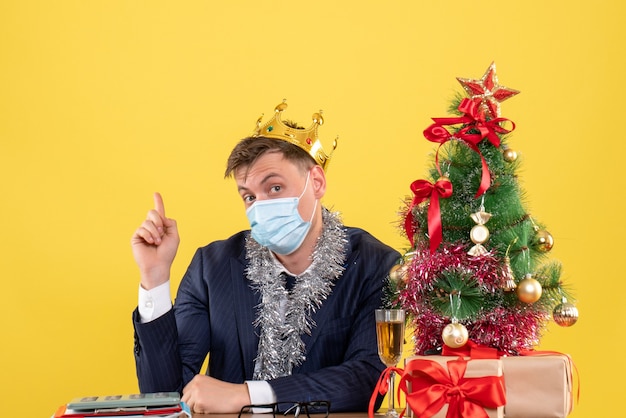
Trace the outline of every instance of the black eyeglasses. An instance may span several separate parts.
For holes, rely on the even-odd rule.
[[[330,401],[310,401],[306,402],[287,401],[281,402],[267,404],[247,405],[242,407],[237,418],[241,418],[242,414],[255,413],[271,413],[274,417],[278,414],[288,415],[293,414],[294,418],[298,418],[303,413],[310,418],[310,414],[324,414],[326,418],[329,416],[330,410]]]

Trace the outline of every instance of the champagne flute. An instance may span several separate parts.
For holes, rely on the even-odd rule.
[[[402,356],[402,351],[404,340],[405,318],[405,312],[401,309],[375,309],[378,350],[379,356],[382,362],[388,367],[396,366]],[[397,418],[399,415],[395,408],[395,372],[391,371],[389,374],[389,388],[387,393],[388,399],[388,409],[385,418]]]

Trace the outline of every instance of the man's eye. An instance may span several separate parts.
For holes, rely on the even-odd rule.
[[[245,203],[250,203],[254,201],[255,197],[250,195],[246,195],[248,196],[244,196],[243,199]]]
[[[277,186],[272,186],[271,191],[275,193],[279,192],[281,190],[281,186],[275,185]]]

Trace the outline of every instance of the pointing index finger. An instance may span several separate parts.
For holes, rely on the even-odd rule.
[[[164,205],[162,197],[157,191],[155,194],[154,192],[154,203],[155,209],[159,215],[163,218],[165,218],[165,212]]]

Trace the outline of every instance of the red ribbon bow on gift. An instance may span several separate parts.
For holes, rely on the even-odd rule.
[[[469,378],[464,377],[467,361],[461,357],[447,362],[447,372],[438,362],[422,359],[415,359],[408,363],[400,382],[400,389],[406,393],[406,400],[417,417],[430,417],[440,411],[444,405],[448,404],[447,418],[471,417],[476,418],[489,418],[484,408],[496,408],[506,403],[504,380],[502,376],[489,376]],[[411,380],[411,393],[407,389],[407,380]]]
[[[465,97],[461,102],[457,108],[464,116],[449,118],[432,118],[435,123],[431,125],[424,131],[424,135],[429,141],[439,143],[439,146],[435,157],[437,167],[439,170],[438,156],[440,147],[448,141],[455,138],[464,142],[481,157],[482,173],[481,182],[475,196],[476,198],[480,196],[489,188],[491,180],[487,164],[482,154],[478,148],[478,144],[485,138],[497,148],[500,146],[500,139],[497,133],[504,134],[509,133],[515,129],[515,124],[511,121],[505,118],[497,118],[486,120],[485,112],[481,112],[477,103]],[[454,134],[450,133],[444,126],[462,124],[466,125]],[[510,129],[503,128],[500,124],[506,121],[510,122],[513,127]]]
[[[426,180],[417,180],[412,183],[410,187],[414,195],[405,220],[405,230],[412,247],[414,244],[414,236],[415,230],[414,225],[413,208],[420,203],[430,198],[428,213],[428,230],[430,241],[430,250],[432,254],[442,242],[442,228],[439,198],[449,198],[452,194],[452,184],[447,178],[442,177],[433,184]]]

